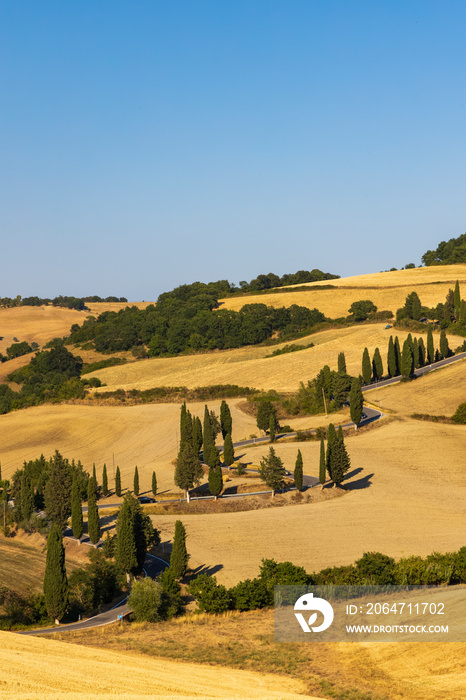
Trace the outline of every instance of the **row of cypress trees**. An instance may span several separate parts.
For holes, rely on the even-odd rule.
[[[328,427],[327,438],[327,449],[325,449],[325,441],[323,436],[321,437],[320,448],[319,475],[319,481],[323,489],[328,476],[333,483],[335,487],[340,485],[351,466],[350,459],[345,446],[342,428],[340,425],[337,431],[331,422]],[[294,482],[297,489],[301,492],[303,485],[303,458],[300,450],[298,450],[294,472]]]

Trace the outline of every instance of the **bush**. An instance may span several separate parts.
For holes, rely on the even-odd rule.
[[[455,413],[452,417],[453,422],[457,423],[458,424],[466,424],[466,403],[461,403],[458,407]]]
[[[148,577],[134,582],[128,600],[128,604],[133,610],[134,617],[138,621],[155,622],[159,622],[167,618],[168,606],[168,597],[164,591],[162,585]]]
[[[273,605],[273,588],[270,591],[265,580],[258,578],[252,580],[248,579],[242,581],[228,591],[232,600],[233,608],[240,611],[258,609],[271,605]]]
[[[199,611],[203,611],[211,613],[221,613],[231,608],[232,603],[230,592],[222,585],[217,585],[217,581],[215,576],[210,576],[206,574],[201,574],[189,584],[188,588],[189,592],[193,595],[197,602]]]
[[[395,560],[389,556],[376,552],[364,553],[362,558],[356,561],[355,565],[362,583],[368,584],[387,585],[395,583]]]

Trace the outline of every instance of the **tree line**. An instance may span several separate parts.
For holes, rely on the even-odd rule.
[[[466,262],[466,233],[454,238],[452,238],[447,241],[441,241],[435,250],[427,250],[422,256],[422,261],[425,266],[442,265],[461,263]]]
[[[0,299],[0,307],[11,308],[21,306],[39,306],[51,304],[53,306],[78,310],[88,310],[85,303],[102,302],[128,302],[127,298],[123,297],[110,296],[105,298],[102,298],[96,295],[92,296],[82,297],[66,296],[60,295],[53,298],[43,298],[36,296],[31,296],[23,298],[19,294],[14,298],[5,297]]]

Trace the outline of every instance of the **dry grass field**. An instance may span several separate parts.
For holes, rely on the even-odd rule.
[[[309,693],[321,697],[359,700],[463,700],[466,681],[466,644],[347,643],[331,644],[293,644],[273,643],[273,611],[266,610],[243,613],[229,613],[219,616],[188,616],[171,622],[154,625],[132,625],[130,631],[114,626],[92,631],[60,636],[63,640],[107,650],[145,653],[149,659],[155,656],[181,660],[185,663],[200,661],[215,665],[222,678],[225,667],[276,673],[277,680],[286,675],[305,684]]]
[[[238,310],[246,303],[262,303],[273,307],[289,306],[293,304],[320,309],[327,317],[336,318],[347,315],[352,302],[368,298],[381,310],[391,310],[394,314],[397,309],[403,306],[407,295],[414,290],[418,293],[422,305],[432,307],[444,301],[449,288],[453,289],[457,278],[464,291],[466,283],[466,264],[432,267],[362,275],[301,285],[315,288],[308,291],[287,292],[285,287],[282,293],[222,299],[222,308]],[[320,290],[314,287],[330,285],[336,288]]]
[[[227,668],[213,668],[205,665],[152,658],[138,653],[91,648],[67,643],[48,638],[33,638],[0,631],[0,662],[2,671],[0,682],[0,697],[10,700],[50,700],[99,698],[100,700],[154,698],[201,698],[205,700],[225,698],[272,698],[288,700],[306,697],[315,700],[305,693],[305,686],[302,681],[275,675]]]
[[[271,347],[251,347],[170,358],[154,358],[103,369],[87,375],[98,377],[106,386],[95,392],[135,388],[142,390],[158,386],[185,386],[192,388],[217,384],[234,384],[266,390],[273,389],[280,391],[296,391],[301,381],[312,380],[325,364],[336,370],[339,351],[345,351],[347,371],[356,376],[361,372],[362,352],[366,346],[371,356],[378,346],[385,366],[390,334],[398,335],[401,345],[409,333],[398,329],[385,329],[385,324],[371,324],[326,330],[296,341],[305,345],[313,342],[315,347],[273,357],[266,357],[277,347],[281,347],[285,344]],[[463,342],[464,338],[448,335],[450,347],[455,348]],[[438,348],[439,336],[434,334],[434,345]]]
[[[365,552],[378,551],[397,558],[414,554],[425,556],[433,551],[443,552],[456,550],[465,544],[466,514],[464,503],[466,476],[464,456],[466,452],[466,431],[464,427],[405,420],[390,420],[373,429],[347,438],[346,443],[352,466],[350,477],[345,483],[346,492],[342,497],[315,503],[232,513],[204,515],[183,515],[182,519],[187,531],[191,567],[219,567],[217,575],[220,582],[232,585],[243,579],[256,575],[262,558],[289,560],[311,572],[328,566],[350,564]],[[298,447],[303,455],[305,473],[318,474],[319,442],[292,443],[276,444],[275,449],[288,469],[293,469]],[[154,525],[162,529],[163,540],[172,540],[176,516],[153,516]],[[268,451],[268,445],[246,449],[243,459],[258,464],[261,456]]]

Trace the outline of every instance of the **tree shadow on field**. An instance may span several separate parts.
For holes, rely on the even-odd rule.
[[[116,522],[117,518],[117,514],[113,513],[113,514],[101,517],[100,518],[100,525],[102,534],[107,531],[114,529]]]
[[[205,574],[212,576],[222,569],[224,568],[222,564],[218,564],[213,566],[203,565],[199,566],[194,569],[190,569],[186,577],[185,577],[187,581],[195,578],[200,575]]]
[[[365,475],[358,479],[349,483],[342,485],[345,490],[359,490],[363,489],[368,488],[372,485],[371,479],[374,475],[374,472],[369,474]],[[362,471],[362,469],[356,469],[347,476],[349,477],[354,476]]]

